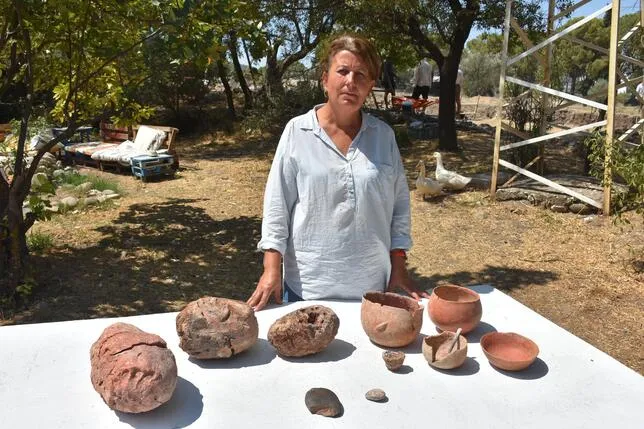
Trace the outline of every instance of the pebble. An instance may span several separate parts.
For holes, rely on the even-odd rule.
[[[312,388],[305,394],[305,404],[312,414],[317,414],[328,417],[342,416],[344,410],[342,404],[334,392],[325,388]]]
[[[385,393],[382,389],[375,388],[368,391],[365,396],[368,400],[376,402],[380,402],[386,400],[387,398],[386,394]]]

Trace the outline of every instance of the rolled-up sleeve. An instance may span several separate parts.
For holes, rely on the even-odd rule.
[[[278,251],[283,255],[286,250],[290,232],[290,225],[291,213],[298,196],[297,187],[297,170],[290,155],[293,135],[293,120],[287,124],[278,144],[266,184],[264,198],[262,228],[262,236],[256,248],[262,251],[273,249]]]
[[[394,168],[396,176],[394,186],[394,197],[393,214],[391,228],[391,249],[410,249],[412,245],[411,234],[410,236],[411,226],[411,219],[409,190],[405,173],[404,166],[397,146],[394,142],[393,151]]]

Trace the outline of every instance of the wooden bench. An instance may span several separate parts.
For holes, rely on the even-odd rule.
[[[113,149],[122,143],[127,140],[134,141],[140,126],[128,127],[118,127],[113,124],[101,122],[100,127],[100,131],[101,141],[69,146],[64,149],[72,155],[66,159],[72,158],[74,164],[79,164],[96,167],[103,171],[107,170],[120,172],[131,171],[130,166],[125,166],[117,161],[96,160],[91,156],[98,151],[105,149]],[[177,134],[179,130],[173,127],[160,126],[156,125],[146,125],[147,127],[156,129],[165,132],[166,136],[160,149],[165,152],[173,156],[173,169],[177,170],[179,166],[179,157],[174,147]]]

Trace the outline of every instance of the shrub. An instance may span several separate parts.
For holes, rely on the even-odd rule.
[[[625,194],[612,192],[612,210],[619,218],[627,211],[634,210],[644,217],[644,167],[644,145],[639,145],[632,149],[617,142],[613,145],[611,159],[611,166],[614,176],[622,180],[628,187],[629,191]],[[585,140],[585,144],[588,148],[588,157],[591,164],[590,174],[603,181],[606,139],[605,134],[597,131]]]
[[[53,237],[48,234],[36,232],[32,232],[27,235],[27,245],[30,251],[36,253],[43,252],[54,246],[53,245]]]

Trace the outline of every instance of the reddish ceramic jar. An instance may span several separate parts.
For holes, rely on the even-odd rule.
[[[481,319],[482,313],[482,308],[479,294],[472,290],[467,288],[454,285],[444,285],[434,288],[429,300],[428,311],[429,316],[433,323],[441,330],[455,332],[460,326],[463,334],[471,331],[477,326]]]
[[[417,338],[422,326],[422,319],[423,307],[414,299],[393,293],[369,292],[363,296],[361,308],[361,320],[364,331],[373,342],[382,346],[391,347],[403,347],[411,343]]]

